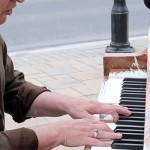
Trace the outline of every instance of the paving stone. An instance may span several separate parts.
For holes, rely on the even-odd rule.
[[[82,94],[78,92],[71,88],[64,88],[66,89],[62,89],[54,90],[54,91],[61,94],[69,96],[77,97],[84,96]]]
[[[93,69],[91,70],[80,72],[68,74],[71,76],[80,81],[82,81],[92,79],[99,78],[100,76],[100,71],[98,70]]]
[[[78,70],[68,66],[63,66],[65,67],[54,68],[48,69],[50,70],[45,70],[44,72],[50,75],[59,75],[64,74],[77,72]]]
[[[19,128],[24,127],[30,127],[28,128],[40,125],[42,125],[50,123],[45,117],[35,118],[28,119],[24,122],[22,123],[18,123],[14,122],[14,121],[10,115],[6,114],[5,113],[6,119],[5,123],[6,121],[6,128],[7,130]]]
[[[78,86],[82,86],[83,84],[75,79],[70,79],[66,80],[57,80],[45,82],[43,82],[45,86],[53,90],[65,88],[69,88]]]
[[[96,85],[90,84],[91,85],[86,85],[73,87],[73,89],[83,94],[84,95],[88,96],[91,95],[99,93],[100,89],[100,85]]]

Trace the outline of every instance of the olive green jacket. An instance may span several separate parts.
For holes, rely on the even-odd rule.
[[[36,135],[31,129],[23,128],[13,130],[5,131],[5,123],[4,112],[5,112],[11,115],[15,121],[19,123],[24,121],[26,118],[27,120],[26,115],[35,98],[41,93],[47,90],[46,88],[36,86],[24,80],[24,74],[18,71],[14,70],[14,67],[12,61],[7,54],[7,49],[6,45],[1,36],[0,37],[0,150],[36,150],[38,145],[38,141]]]

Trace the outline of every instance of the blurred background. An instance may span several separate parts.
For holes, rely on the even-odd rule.
[[[9,52],[12,51],[30,50],[48,47],[52,47],[64,45],[91,42],[95,41],[108,40],[111,38],[111,11],[113,4],[114,0],[50,0],[37,0],[35,1],[31,0],[27,0],[22,4],[18,4],[17,8],[13,12],[12,16],[9,16],[6,24],[0,26],[0,32],[3,36],[7,43]],[[125,0],[129,11],[129,37],[140,36],[147,36],[148,30],[150,23],[150,11],[146,7],[143,2],[143,0]]]

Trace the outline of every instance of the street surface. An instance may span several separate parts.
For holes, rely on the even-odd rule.
[[[93,41],[109,40],[111,36],[111,15],[110,15],[113,4],[113,0],[43,0],[26,0],[25,4],[19,4],[13,12],[12,16],[8,17],[8,22],[0,27],[0,32],[3,36],[7,43],[8,47],[8,51],[26,50],[49,47],[71,44],[81,43]],[[150,17],[150,10],[146,8],[142,0],[126,0],[127,6],[129,10],[129,35],[130,37],[147,35],[148,29],[150,22],[149,15]]]

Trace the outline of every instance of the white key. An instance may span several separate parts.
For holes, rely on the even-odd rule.
[[[91,150],[111,150],[111,147],[92,147]]]
[[[110,147],[92,147],[91,150],[114,150]],[[119,150],[126,150],[124,149],[116,149]]]

